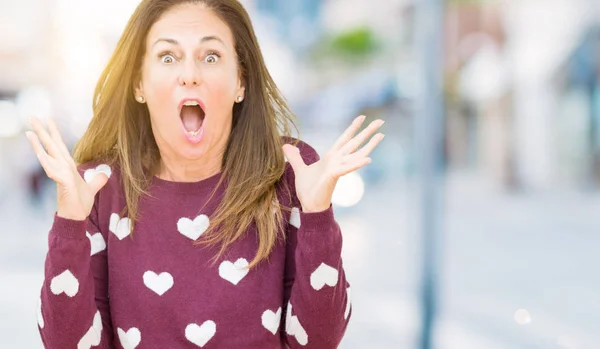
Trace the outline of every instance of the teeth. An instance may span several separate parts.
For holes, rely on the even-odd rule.
[[[194,137],[199,133],[199,129],[198,131],[188,131],[189,134]]]
[[[184,106],[197,106],[199,105],[197,101],[186,101],[184,104]]]

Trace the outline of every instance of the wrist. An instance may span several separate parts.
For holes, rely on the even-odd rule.
[[[87,217],[85,217],[80,213],[69,212],[68,210],[64,210],[58,209],[57,212],[57,216],[58,216],[64,219],[67,219],[75,221],[83,221],[87,219]]]
[[[325,204],[317,205],[306,206],[302,206],[302,212],[305,213],[317,213],[325,211],[331,206],[331,203],[330,203],[326,205]]]

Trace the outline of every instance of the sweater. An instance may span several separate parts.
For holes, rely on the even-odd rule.
[[[277,190],[278,201],[293,210],[283,210],[285,239],[278,239],[268,259],[249,269],[245,268],[256,254],[258,243],[256,227],[250,224],[245,234],[227,249],[220,259],[214,260],[219,248],[195,244],[210,224],[210,218],[225,191],[226,181],[220,184],[214,196],[210,198],[211,191],[217,186],[220,174],[195,182],[175,182],[153,177],[147,195],[140,197],[139,217],[130,236],[129,218],[120,215],[125,205],[125,197],[119,170],[102,163],[89,163],[79,166],[79,173],[87,180],[101,171],[109,175],[109,182],[97,193],[91,213],[86,221],[71,220],[55,215],[50,231],[38,315],[38,328],[45,347],[53,349],[86,348],[118,349],[229,348],[263,349],[274,348],[337,348],[344,334],[351,315],[350,287],[346,279],[341,259],[342,235],[331,206],[323,212],[303,212],[294,190],[294,174],[289,162]],[[310,145],[300,141],[298,148],[306,164],[318,161],[319,156]],[[282,190],[287,185],[292,195]]]

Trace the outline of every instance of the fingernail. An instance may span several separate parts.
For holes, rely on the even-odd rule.
[[[28,139],[31,139],[31,132],[30,131],[26,131],[25,134]]]

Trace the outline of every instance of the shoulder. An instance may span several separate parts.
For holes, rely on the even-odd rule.
[[[282,141],[283,144],[290,144],[298,148],[303,159],[306,164],[309,165],[319,160],[320,159],[319,155],[315,149],[309,144],[303,141],[293,137],[289,137],[283,136]],[[286,164],[286,167],[292,167],[288,164]]]

